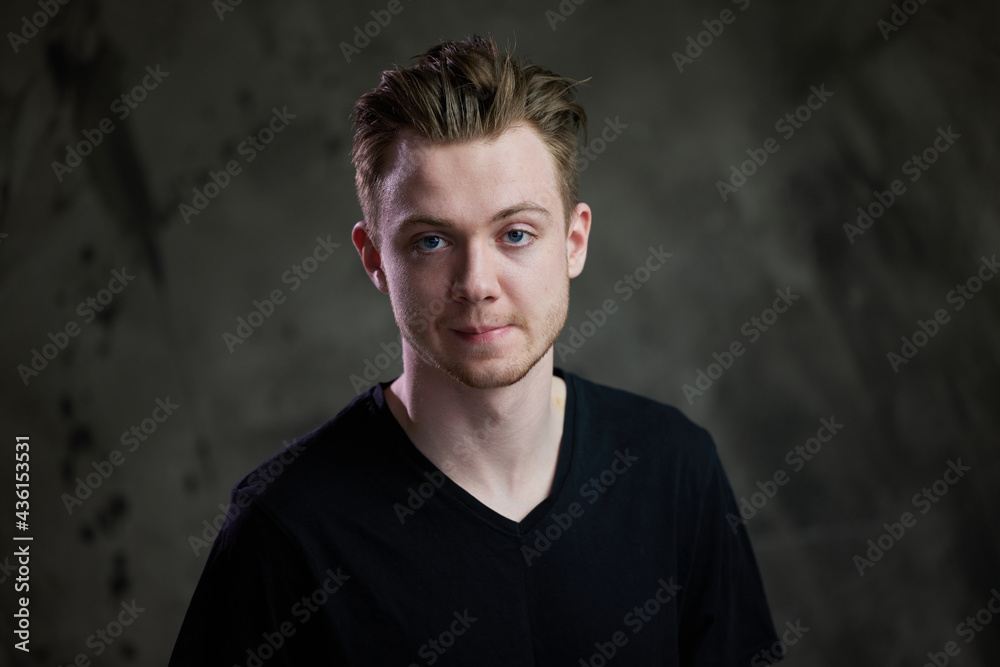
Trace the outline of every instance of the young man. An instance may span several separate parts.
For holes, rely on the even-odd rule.
[[[491,37],[434,46],[411,68],[384,72],[381,84],[357,101],[353,156],[364,219],[351,236],[371,281],[388,296],[402,336],[403,374],[358,396],[332,420],[295,443],[297,457],[276,475],[263,476],[267,463],[233,489],[233,514],[215,541],[174,650],[171,665],[573,665],[764,665],[776,637],[746,529],[725,517],[740,515],[711,438],[676,410],[643,397],[599,385],[553,366],[553,345],[567,318],[570,279],[581,273],[586,257],[592,210],[577,200],[576,148],[584,113],[571,94],[572,82],[499,53]]]

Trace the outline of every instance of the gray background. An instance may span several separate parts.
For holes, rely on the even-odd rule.
[[[998,193],[998,8],[990,1],[928,2],[886,39],[877,24],[893,12],[889,2],[751,2],[745,12],[729,2],[615,3],[587,0],[552,27],[545,11],[560,11],[556,2],[410,2],[348,63],[341,50],[386,2],[243,3],[220,19],[210,0],[146,3],[72,1],[17,51],[1,46],[0,256],[2,485],[13,485],[13,436],[31,435],[32,653],[12,650],[13,576],[0,574],[0,663],[66,664],[82,653],[103,665],[164,663],[205,560],[189,543],[224,507],[232,484],[280,445],[332,417],[356,392],[351,380],[398,335],[386,297],[370,286],[348,237],[359,214],[349,156],[351,103],[388,69],[442,40],[489,32],[527,58],[577,80],[595,140],[609,118],[628,125],[584,170],[581,196],[595,211],[589,262],[573,285],[568,326],[578,326],[608,297],[620,308],[581,348],[556,363],[590,379],[676,404],[716,437],[737,497],[748,497],[780,469],[791,477],[749,523],[777,625],[798,621],[810,629],[788,652],[787,665],[921,665],[949,641],[960,642],[956,665],[993,665],[1000,656],[1000,618],[966,644],[955,627],[983,607],[1000,582],[997,432],[1000,281],[990,281],[959,311],[945,296],[999,250]],[[958,458],[972,469],[861,577],[851,559],[914,505],[910,500]],[[181,407],[70,515],[61,499],[167,396]],[[276,287],[289,298],[232,354],[221,337]],[[83,329],[27,387],[16,370],[54,333],[75,320]],[[244,168],[188,225],[177,208],[232,158]],[[724,203],[715,185],[770,136],[781,148]],[[886,357],[941,307],[951,318],[913,359],[894,372]],[[907,190],[854,244],[842,228],[897,178]],[[101,316],[87,325],[75,309],[124,266],[136,277]],[[737,18],[681,73],[671,57],[727,6]],[[105,116],[116,128],[61,182],[51,167]],[[133,599],[146,610],[99,659],[85,642]],[[692,405],[681,389],[735,340],[747,349]],[[275,106],[297,116],[251,164],[238,153],[239,143],[266,124]],[[845,427],[798,473],[783,458],[832,415]],[[915,183],[902,173],[903,164],[949,126],[961,137]],[[293,293],[281,276],[327,235],[342,245]],[[659,245],[674,256],[627,302],[613,288]],[[774,125],[822,84],[834,95],[787,141]],[[779,288],[802,296],[753,344],[740,330],[771,304]],[[122,121],[109,106],[157,65],[170,74]],[[0,9],[0,28],[15,32],[38,5],[18,0]],[[0,560],[12,551],[13,497],[4,491]],[[396,359],[376,379],[389,380],[402,370]]]

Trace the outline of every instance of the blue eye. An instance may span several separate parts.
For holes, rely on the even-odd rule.
[[[431,250],[435,249],[439,246],[441,241],[440,237],[434,236],[428,236],[422,238],[417,241],[417,244],[420,249],[427,250]],[[424,244],[429,241],[432,242],[429,246]]]
[[[509,240],[516,244],[520,244],[520,242],[527,236],[523,230],[511,230],[506,233]]]

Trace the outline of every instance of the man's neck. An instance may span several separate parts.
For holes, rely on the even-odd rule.
[[[386,388],[385,395],[390,410],[418,450],[460,486],[496,512],[518,522],[549,494],[552,487],[562,434],[566,397],[565,381],[553,375],[552,349],[515,385],[496,389],[472,389],[458,382],[443,372],[419,363],[409,364],[402,375]]]

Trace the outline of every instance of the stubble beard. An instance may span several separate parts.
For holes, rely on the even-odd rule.
[[[420,306],[413,305],[413,299],[396,299],[390,289],[389,294],[396,321],[402,335],[424,363],[443,372],[461,384],[474,389],[492,389],[510,386],[522,380],[550,350],[564,327],[568,316],[569,276],[564,276],[559,297],[545,314],[544,319],[534,332],[525,317],[517,313],[507,316],[505,322],[515,327],[516,331],[508,334],[525,336],[524,346],[505,358],[498,358],[491,346],[476,347],[468,346],[466,354],[461,357],[450,351],[462,343],[454,341],[454,334],[448,331],[447,321],[442,321],[442,313],[433,313]],[[439,341],[448,341],[450,349],[434,349],[432,335]]]

